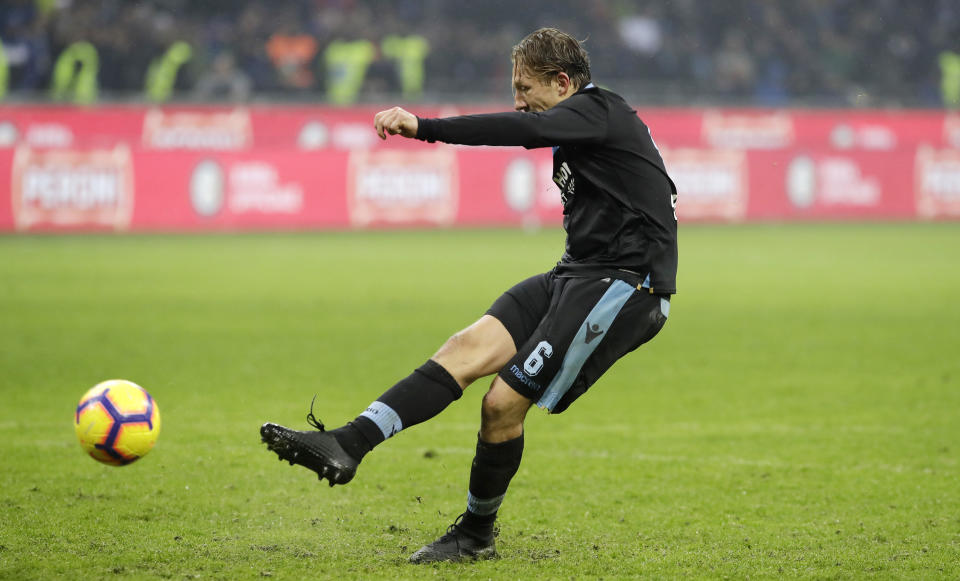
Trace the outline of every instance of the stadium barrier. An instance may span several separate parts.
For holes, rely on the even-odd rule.
[[[96,230],[179,231],[559,224],[563,211],[552,180],[550,150],[433,145],[396,138],[380,141],[371,124],[377,108],[293,107],[66,107],[6,106],[0,114],[0,231],[74,231]],[[651,128],[679,191],[678,214],[680,221],[935,220],[960,218],[960,114],[932,111],[876,111],[643,109],[639,112]],[[420,115],[439,116],[493,110],[447,106],[415,108]]]

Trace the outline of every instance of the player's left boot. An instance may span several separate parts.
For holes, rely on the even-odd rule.
[[[303,466],[317,473],[319,479],[327,478],[331,487],[337,484],[347,484],[355,475],[359,461],[346,452],[337,440],[333,433],[325,430],[324,425],[313,416],[311,403],[311,413],[307,416],[308,422],[319,431],[298,431],[271,423],[264,423],[260,429],[262,441],[283,460]]]
[[[478,537],[464,529],[460,522],[464,515],[461,514],[442,537],[415,552],[409,559],[410,563],[421,564],[445,561],[454,562],[469,560],[481,560],[497,558],[493,532]]]

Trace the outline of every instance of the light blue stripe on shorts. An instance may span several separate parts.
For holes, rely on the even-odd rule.
[[[537,403],[539,407],[552,411],[556,405],[569,389],[585,362],[601,342],[618,314],[625,304],[635,291],[635,287],[621,280],[614,280],[608,289],[591,311],[577,332],[561,364],[561,368]],[[592,336],[597,338],[587,342],[588,324]]]

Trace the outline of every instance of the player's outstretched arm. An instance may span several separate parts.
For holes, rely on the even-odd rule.
[[[416,116],[399,107],[395,107],[375,114],[375,128],[379,137],[385,141],[387,135],[399,135],[409,138],[416,138],[418,127],[418,120]]]

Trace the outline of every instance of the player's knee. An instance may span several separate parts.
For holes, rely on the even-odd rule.
[[[462,331],[450,337],[440,348],[432,358],[442,365],[463,385],[467,385],[477,379],[471,365],[473,359],[469,355],[469,340]]]
[[[477,379],[487,374],[485,367],[485,357],[482,347],[471,334],[469,328],[453,335],[442,345],[433,358],[439,362],[464,385],[468,385]]]
[[[480,437],[483,441],[490,443],[500,443],[522,436],[524,419],[529,403],[514,397],[510,397],[501,390],[492,389],[484,396],[482,405]]]
[[[445,343],[441,346],[440,353],[453,353],[462,351],[470,346],[471,342],[468,334],[466,330],[462,330],[449,337]]]
[[[490,390],[483,397],[481,409],[482,420],[487,424],[503,424],[521,422],[525,408],[519,405],[513,399],[506,397],[500,392],[496,390]]]
[[[432,358],[442,365],[464,386],[468,385],[479,378],[493,374],[503,366],[516,352],[512,338],[499,321],[487,315],[475,323],[451,336],[441,347]]]

